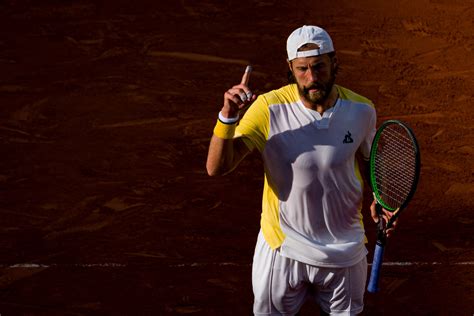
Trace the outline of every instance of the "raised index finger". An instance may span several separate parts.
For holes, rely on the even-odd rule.
[[[246,85],[248,85],[249,80],[251,71],[252,71],[252,67],[249,65],[248,65],[245,70],[244,74],[241,81],[241,84]]]

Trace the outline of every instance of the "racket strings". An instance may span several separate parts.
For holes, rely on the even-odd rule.
[[[416,173],[416,149],[412,139],[404,128],[398,125],[390,125],[385,128],[380,136],[377,148],[377,154],[375,158],[375,171],[376,177],[375,181],[379,191],[380,197],[387,205],[395,209],[401,206],[407,198],[410,193]]]

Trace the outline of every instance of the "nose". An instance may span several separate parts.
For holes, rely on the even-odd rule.
[[[307,73],[308,79],[312,82],[317,82],[318,78],[318,74],[316,70],[311,68],[311,66],[308,70],[308,75]]]

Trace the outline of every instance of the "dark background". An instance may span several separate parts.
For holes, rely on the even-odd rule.
[[[204,170],[207,147],[225,90],[239,82],[247,63],[255,67],[249,82],[255,93],[262,93],[286,83],[286,39],[293,29],[304,24],[317,24],[327,29],[334,41],[341,65],[338,83],[372,99],[376,105],[380,122],[389,118],[403,119],[413,127],[420,143],[423,163],[419,188],[386,251],[385,262],[409,262],[409,266],[383,266],[382,293],[366,296],[365,315],[470,315],[474,314],[473,183],[474,0],[349,1],[108,1],[0,1],[0,315],[250,315],[252,306],[251,262],[259,225],[263,170],[258,155],[249,157],[231,176],[210,179]],[[369,255],[371,261],[375,231],[365,208]],[[314,304],[305,305],[302,315],[318,314]]]

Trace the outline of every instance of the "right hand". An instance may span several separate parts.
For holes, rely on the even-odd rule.
[[[250,75],[252,68],[248,65],[243,76],[240,84],[234,86],[230,89],[224,93],[224,104],[221,111],[223,116],[227,118],[233,118],[238,116],[240,111],[245,108],[249,105],[256,99],[256,95],[252,93],[248,86]]]

